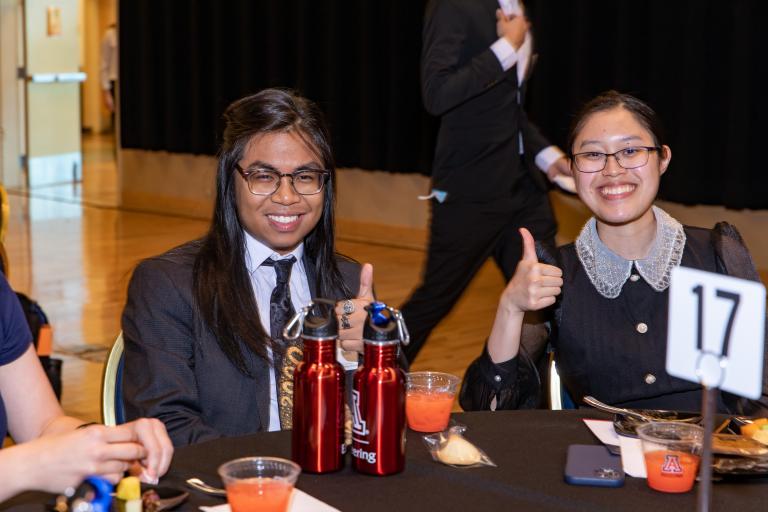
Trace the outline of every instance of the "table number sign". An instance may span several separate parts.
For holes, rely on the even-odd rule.
[[[670,375],[754,399],[761,398],[766,299],[766,288],[760,283],[684,267],[677,267],[672,272],[669,299],[669,313],[666,370]]]
[[[717,400],[716,391],[720,389],[756,400],[761,395],[763,362],[766,298],[765,287],[760,283],[678,266],[672,271],[669,295],[669,310],[666,369],[670,375],[702,384],[703,446],[699,468],[699,484],[697,496],[697,512],[709,512],[712,507],[712,433]]]

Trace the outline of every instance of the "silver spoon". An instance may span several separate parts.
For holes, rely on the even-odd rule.
[[[218,496],[226,496],[226,491],[223,489],[211,486],[200,479],[195,477],[186,480],[186,484],[192,488],[207,494]]]
[[[584,396],[583,401],[587,404],[592,406],[597,409],[616,414],[620,414],[633,417],[647,422],[654,421],[657,419],[637,411],[613,406],[604,403],[591,396]]]

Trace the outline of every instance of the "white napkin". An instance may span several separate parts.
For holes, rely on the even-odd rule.
[[[590,430],[603,444],[618,445],[621,447],[621,453],[623,470],[626,474],[634,477],[643,478],[647,478],[643,453],[640,439],[621,436],[617,434],[611,421],[601,420],[584,419],[583,421]]]
[[[340,512],[339,510],[298,489],[294,488],[291,504],[289,508],[289,512]],[[214,506],[201,506],[200,509],[206,512],[230,512],[230,508],[229,504]]]
[[[618,437],[620,442],[622,457],[622,465],[625,472],[631,476],[641,478],[647,478],[645,462],[640,438],[635,438],[619,435]]]

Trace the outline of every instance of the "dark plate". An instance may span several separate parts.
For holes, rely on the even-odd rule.
[[[653,418],[657,421],[678,421],[688,423],[699,424],[703,418],[699,413],[670,411],[662,410],[652,410],[644,409],[637,411]],[[614,417],[614,426],[617,434],[632,437],[637,437],[636,427],[646,422],[638,418],[617,413]]]
[[[724,480],[768,477],[768,457],[749,457],[713,454],[713,477]],[[657,410],[641,410],[640,412],[658,419],[658,421],[682,421],[699,424],[702,419],[699,413],[681,412]],[[636,427],[646,422],[633,417],[617,414],[614,418],[614,426],[617,434],[637,438]],[[732,417],[727,425],[727,430],[738,434],[739,426],[750,420],[742,417]]]
[[[753,457],[713,454],[713,474],[725,480],[748,478],[763,478],[768,477],[768,456]],[[740,427],[751,422],[750,418],[742,416],[735,416],[730,418],[724,431],[736,434],[740,434]]]
[[[720,477],[728,479],[733,478],[745,478],[768,477],[768,457],[757,458],[734,456],[729,456],[713,454],[713,474]]]

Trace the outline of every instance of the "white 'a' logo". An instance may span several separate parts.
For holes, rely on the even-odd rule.
[[[358,390],[353,390],[352,395],[353,409],[352,407],[353,425],[352,429],[353,433],[362,436],[367,436],[369,432],[367,428],[366,423],[362,418],[362,415],[360,409],[360,394]]]

